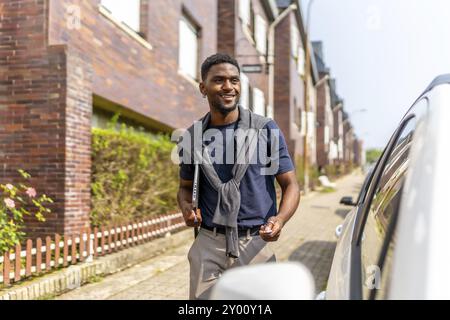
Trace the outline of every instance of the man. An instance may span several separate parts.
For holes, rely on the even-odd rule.
[[[200,92],[208,101],[210,112],[200,121],[201,129],[200,137],[202,150],[200,155],[208,159],[199,165],[199,214],[193,211],[192,194],[195,165],[190,161],[185,161],[180,164],[180,185],[178,195],[178,202],[187,226],[195,227],[200,226],[200,230],[188,254],[190,265],[190,299],[207,299],[213,286],[220,275],[228,268],[256,263],[275,261],[275,255],[266,243],[278,240],[284,225],[292,216],[298,207],[300,196],[293,165],[288,153],[285,141],[276,124],[273,120],[254,114],[238,105],[241,90],[239,65],[235,59],[225,54],[216,54],[207,58],[202,65],[201,70],[202,81],[199,86]],[[235,143],[239,138],[228,133],[249,132],[253,129],[260,129],[257,135],[248,135],[247,144]],[[260,157],[260,151],[270,150],[270,164],[259,157],[255,163],[248,160],[257,153]],[[282,196],[278,213],[276,204],[275,177],[281,188]],[[189,153],[188,159],[195,162],[195,155],[197,151],[193,149],[183,151]],[[195,130],[193,125],[188,131],[193,145],[200,140],[191,136]],[[251,137],[257,137],[257,148],[251,151]],[[244,164],[236,159],[244,154],[247,160]],[[265,170],[273,163],[277,164],[275,171]],[[261,139],[263,129],[269,132],[265,139]],[[233,160],[211,162],[211,158]],[[213,143],[217,147],[213,150],[209,149]],[[204,136],[209,136],[209,142]],[[278,136],[278,141],[272,139]],[[275,153],[277,158],[272,157]]]

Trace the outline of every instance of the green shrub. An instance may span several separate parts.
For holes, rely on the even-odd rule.
[[[92,208],[90,218],[92,227],[127,222],[158,214],[173,212],[177,209],[176,197],[178,186],[178,166],[171,162],[171,152],[174,145],[166,135],[151,135],[122,126],[121,130],[94,128],[92,132]]]
[[[305,179],[304,178],[304,165],[303,158],[299,156],[298,155],[295,159],[296,175],[298,183],[300,187],[300,189],[304,190]]]

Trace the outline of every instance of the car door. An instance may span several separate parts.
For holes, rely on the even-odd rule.
[[[401,122],[386,148],[378,164],[364,203],[361,207],[361,215],[357,217],[352,248],[350,284],[350,299],[369,299],[377,297],[383,298],[383,295],[376,295],[384,290],[389,278],[383,275],[383,267],[387,254],[391,255],[395,244],[395,227],[401,201],[403,186],[408,171],[410,151],[418,121],[423,121],[427,108],[427,102],[424,98],[412,108]]]

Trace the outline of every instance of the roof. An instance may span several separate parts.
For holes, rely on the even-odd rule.
[[[318,73],[330,73],[330,68],[326,67],[323,56],[323,45],[322,41],[313,41],[312,43],[313,49],[315,56],[317,68]]]
[[[262,0],[261,2],[265,10],[268,15],[268,18],[273,21],[274,20],[276,19],[279,14],[278,8],[277,5],[276,0]]]
[[[283,9],[288,7],[292,2],[292,0],[276,0],[276,3],[278,7],[279,8]]]

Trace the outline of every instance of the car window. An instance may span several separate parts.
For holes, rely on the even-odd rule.
[[[369,298],[372,290],[380,290],[382,285],[381,276],[383,272],[383,268],[378,264],[380,255],[389,226],[393,217],[398,210],[400,202],[402,188],[409,164],[409,153],[413,136],[416,126],[416,118],[412,116],[406,124],[395,142],[392,151],[386,161],[381,176],[371,201],[363,231],[361,246],[361,258],[363,294],[364,299]],[[396,243],[392,241],[392,246]]]

